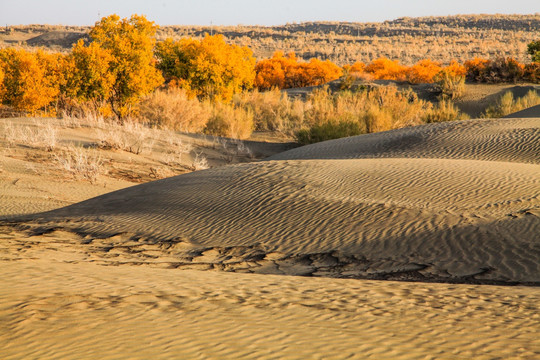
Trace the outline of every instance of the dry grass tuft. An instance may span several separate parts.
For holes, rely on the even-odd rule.
[[[195,171],[200,170],[204,170],[209,168],[209,165],[207,160],[205,156],[201,153],[195,153],[195,157],[193,160],[192,165],[192,169]]]
[[[251,109],[233,105],[219,103],[215,103],[212,110],[212,114],[209,120],[205,131],[209,134],[237,139],[243,139],[247,138],[252,134],[254,127],[254,115]]]
[[[181,89],[157,90],[144,99],[140,105],[140,118],[153,126],[185,132],[193,132],[195,133],[203,131],[212,113],[210,104],[206,102],[202,102],[188,96],[185,90]]]
[[[50,152],[57,148],[58,143],[57,140],[57,130],[50,121],[40,121],[34,120],[34,126],[21,125],[17,125],[12,122],[5,122],[3,126],[3,137],[7,142],[9,147],[13,147],[18,144],[43,149]]]
[[[434,109],[429,109],[424,115],[424,119],[426,123],[432,123],[446,121],[461,120],[465,120],[470,118],[468,115],[461,113],[454,103],[449,100],[442,100],[432,108]]]
[[[94,184],[99,176],[106,173],[101,156],[97,150],[89,150],[71,145],[54,154],[55,159],[62,169],[77,179],[81,178],[89,181]]]
[[[152,136],[153,131],[140,123],[133,121],[126,121],[122,123],[109,122],[105,128],[97,131],[98,141],[99,148],[121,150],[136,154],[141,154],[147,151],[151,153],[155,140]]]
[[[489,107],[486,110],[481,116],[483,118],[498,118],[503,117],[512,113],[517,112],[530,107],[540,104],[540,96],[537,91],[531,90],[523,97],[515,99],[512,92],[507,92],[498,100],[496,104]]]

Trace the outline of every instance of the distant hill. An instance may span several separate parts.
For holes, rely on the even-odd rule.
[[[201,37],[206,33],[215,34],[222,34],[232,43],[248,46],[253,50],[257,58],[265,58],[271,56],[273,52],[280,50],[287,52],[293,51],[305,60],[314,57],[331,60],[341,65],[358,61],[367,62],[382,56],[399,60],[405,64],[410,64],[422,59],[429,58],[446,63],[454,59],[462,61],[476,57],[488,58],[505,57],[513,57],[522,62],[529,62],[525,47],[530,42],[540,38],[540,13],[529,15],[464,15],[440,17],[405,18],[376,23],[332,22],[309,22],[272,26],[164,26],[158,32],[158,41],[166,38]],[[0,31],[0,47],[17,45],[46,47],[58,51],[66,51],[80,38],[89,31],[90,27],[79,27],[40,25],[6,27]]]

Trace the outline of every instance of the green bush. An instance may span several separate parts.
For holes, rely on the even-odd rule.
[[[304,145],[329,140],[363,134],[365,132],[362,128],[359,122],[349,121],[343,121],[341,122],[326,122],[321,124],[317,124],[307,129],[302,129],[296,133],[296,139],[299,143]]]
[[[465,76],[457,75],[453,74],[449,71],[443,70],[437,74],[434,79],[437,87],[440,94],[443,99],[450,99],[454,100],[462,96],[465,92]]]

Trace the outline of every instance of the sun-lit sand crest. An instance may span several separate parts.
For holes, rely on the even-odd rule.
[[[505,287],[473,284],[539,284],[540,280],[540,205],[540,119],[475,120],[423,126],[326,142],[289,151],[262,162],[229,166],[182,175],[117,191],[51,212],[8,219],[2,229],[2,259],[2,269],[1,298],[4,338],[10,338],[10,348],[0,351],[4,358],[114,358],[118,351],[135,358],[270,358],[424,358],[428,355],[444,358],[532,358],[540,356],[538,304],[540,297],[537,286]],[[423,283],[361,280],[365,278],[424,281]],[[194,271],[190,269],[256,273],[240,274]],[[426,281],[469,283],[465,284],[431,284]],[[317,278],[275,275],[309,275]]]

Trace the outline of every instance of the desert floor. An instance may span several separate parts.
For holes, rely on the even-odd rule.
[[[144,133],[145,144],[103,138],[94,125],[69,124],[51,119],[47,126],[28,119],[1,119],[4,135],[0,160],[0,358],[7,359],[498,359],[540,359],[540,121],[540,117],[524,116],[493,120],[472,120],[434,124],[336,140],[294,149],[284,140],[241,142],[165,133]],[[25,139],[20,135],[41,128],[56,135],[54,144],[45,138]],[[74,167],[81,153],[100,163],[99,169]]]

